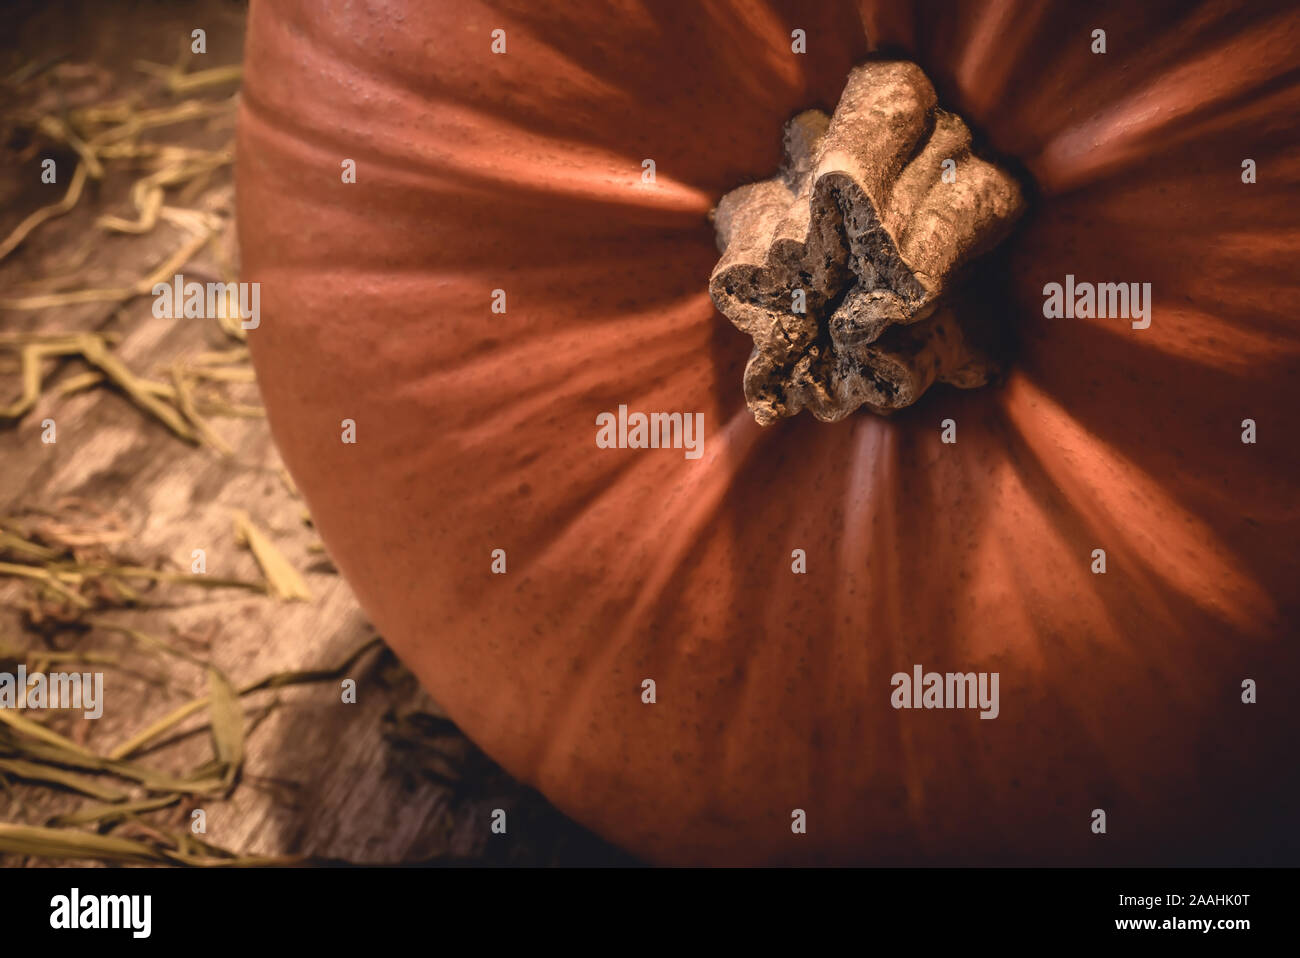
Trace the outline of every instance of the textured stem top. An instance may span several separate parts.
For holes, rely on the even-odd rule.
[[[958,320],[951,291],[964,265],[1002,240],[1025,206],[1018,184],[1004,171],[970,153],[970,132],[959,117],[936,108],[936,92],[917,65],[905,62],[873,62],[854,68],[832,118],[813,110],[794,117],[785,130],[786,169],[772,179],[740,187],[722,197],[713,215],[722,257],[710,278],[710,293],[718,309],[755,342],[744,376],[745,398],[758,423],[765,424],[807,408],[820,421],[838,421],[864,404],[880,414],[911,404],[936,380],[967,388],[984,384],[996,365]]]

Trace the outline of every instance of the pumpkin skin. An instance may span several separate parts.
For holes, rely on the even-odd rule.
[[[253,3],[251,7],[236,175],[244,280],[262,283],[262,325],[248,336],[274,436],[333,557],[377,627],[472,740],[573,817],[648,861],[676,863],[1159,863],[1295,861],[1293,717],[1297,564],[1295,258],[1297,12],[1259,4],[967,4],[625,3]],[[776,171],[782,123],[803,108],[833,109],[849,68],[879,51],[916,61],[992,152],[1019,160],[1039,190],[1034,208],[986,272],[1020,344],[1005,383],[967,393],[939,387],[901,414],[821,424],[804,415],[760,429],[745,408],[740,379],[751,344],[713,309],[705,284],[718,255],[706,214],[723,192]],[[623,403],[633,410],[704,412],[704,453],[597,449],[595,417]],[[890,676],[925,670],[999,672],[1001,714],[892,709]],[[1042,287],[1070,273],[1081,281],[1153,283],[1153,322],[1042,318]],[[1092,28],[1107,28],[1108,53],[1089,52]],[[807,31],[808,55],[789,52],[793,28]],[[1259,705],[1241,704],[1245,678],[1259,682]],[[1258,161],[1259,184],[1241,183],[1244,157]],[[357,444],[340,443],[340,420],[356,420]],[[940,421],[957,421],[958,443],[940,443]],[[1241,442],[1242,419],[1258,421],[1258,444]],[[506,550],[508,573],[491,574],[491,550]],[[791,550],[806,550],[807,575],[791,573]],[[1107,835],[1090,832],[1094,808],[1108,813]],[[807,835],[791,832],[792,809],[807,811]],[[1091,573],[1093,549],[1106,549],[1107,574]],[[490,53],[495,28],[507,31],[507,54]],[[340,182],[343,159],[356,160],[356,184]],[[656,160],[657,183],[640,182],[645,157]],[[496,288],[507,290],[507,313],[489,310]],[[642,704],[644,678],[656,680],[657,703]]]

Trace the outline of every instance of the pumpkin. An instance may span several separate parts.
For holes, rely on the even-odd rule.
[[[248,336],[274,436],[336,563],[387,640],[471,739],[569,815],[646,860],[667,863],[1141,863],[1294,861],[1297,840],[1283,798],[1297,786],[1292,746],[1297,590],[1296,318],[1297,10],[1258,4],[827,3],[374,1],[331,5],[288,0],[251,5],[238,140],[237,191],[244,280],[261,283],[262,324]],[[804,109],[832,111],[852,67],[880,55],[916,61],[986,150],[1022,171],[1032,207],[982,273],[1018,351],[1001,383],[967,391],[941,386],[889,418],[861,411],[835,424],[800,416],[759,427],[740,386],[751,343],[713,308],[707,282],[719,255],[708,214],[723,194],[779,168],[782,124]],[[1044,287],[1077,281],[1152,283],[1151,323],[1044,316]],[[596,420],[620,408],[703,415],[698,459],[679,449],[599,448]],[[998,674],[1000,707],[993,721],[968,708],[895,708],[895,677],[922,672]]]

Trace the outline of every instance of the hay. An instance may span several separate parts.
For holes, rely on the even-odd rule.
[[[135,97],[66,109],[62,107],[15,113],[6,119],[40,137],[48,147],[64,146],[76,152],[79,161],[63,198],[30,214],[0,241],[0,261],[20,247],[40,226],[75,209],[83,197],[87,180],[102,180],[110,170],[144,170],[130,188],[131,216],[110,214],[97,217],[95,227],[106,233],[147,234],[165,222],[182,234],[176,246],[152,270],[121,285],[58,289],[66,279],[49,277],[29,283],[30,294],[0,297],[0,310],[39,311],[90,303],[106,303],[119,308],[134,298],[150,294],[157,283],[168,280],[210,243],[218,253],[223,283],[237,283],[235,271],[216,242],[226,225],[221,217],[203,210],[166,204],[167,191],[178,189],[192,198],[217,170],[233,162],[233,144],[216,151],[142,141],[142,133],[196,120],[234,114],[238,96],[214,101],[191,99],[156,107],[142,107]],[[109,352],[106,334],[76,332],[0,338],[0,348],[19,353],[21,391],[18,399],[0,407],[0,420],[17,420],[30,412],[42,395],[42,370],[47,360],[78,357],[97,369],[97,374],[82,373],[58,388],[54,395],[63,396],[100,386],[113,385],[185,441],[230,453],[230,448],[204,420],[204,415],[260,416],[260,407],[230,404],[220,397],[199,399],[190,388],[190,381],[251,382],[251,369],[173,373],[170,385],[141,378]],[[140,63],[136,67],[159,78],[166,94],[189,94],[237,82],[242,72],[238,65],[186,73],[187,54],[170,67]],[[247,338],[238,317],[225,310],[217,323],[229,338],[242,342]],[[45,67],[18,70],[8,81],[11,87],[37,78]],[[96,78],[94,67],[73,67],[74,74]],[[89,243],[79,257],[88,255]]]
[[[271,865],[297,863],[303,859],[240,856],[184,834],[174,835],[147,826],[137,815],[173,806],[186,797],[218,797],[228,794],[237,782],[243,764],[246,727],[242,699],[250,695],[295,685],[334,681],[351,671],[358,660],[381,644],[377,638],[364,643],[333,668],[276,672],[236,689],[222,671],[208,665],[209,694],[195,699],[136,733],[105,757],[13,711],[0,709],[0,781],[8,787],[8,777],[92,798],[98,803],[52,818],[45,828],[0,823],[0,854],[28,855],[54,859],[91,860],[128,864],[241,865]],[[197,727],[212,729],[212,759],[184,774],[171,775],[129,758],[204,709],[209,718]],[[110,828],[130,822],[152,839],[145,842],[83,830],[83,826]]]
[[[28,663],[37,672],[54,663],[85,663],[122,672],[139,661],[161,663],[165,675],[145,680],[168,685],[171,673],[202,675],[208,690],[132,730],[108,750],[77,742],[44,723],[54,713],[0,709],[0,787],[26,815],[21,795],[75,795],[86,801],[39,824],[0,824],[0,855],[139,865],[241,866],[300,864],[301,858],[244,856],[147,819],[195,800],[226,798],[239,786],[253,723],[245,709],[270,709],[280,688],[337,682],[382,643],[369,639],[333,666],[275,672],[239,686],[209,660],[207,652],[114,620],[112,613],[175,601],[175,592],[230,589],[290,601],[312,598],[304,578],[246,513],[235,515],[235,534],[251,551],[264,577],[258,581],[184,572],[119,553],[132,534],[118,514],[69,499],[46,511],[0,514],[0,581],[14,584],[29,629],[90,638],[77,649],[3,647],[0,660]],[[8,104],[31,100],[37,106],[0,117],[6,125],[30,132],[34,149],[67,149],[76,155],[76,166],[60,200],[34,211],[0,240],[0,261],[24,247],[50,223],[85,204],[89,183],[125,173],[133,178],[125,206],[94,218],[92,231],[53,273],[4,291],[0,308],[34,313],[97,302],[117,310],[166,281],[209,247],[223,283],[236,284],[236,270],[221,240],[230,222],[201,197],[232,161],[233,145],[211,151],[156,141],[159,133],[181,124],[230,118],[237,98],[200,99],[202,93],[239,82],[239,66],[187,72],[188,56],[171,67],[139,62],[136,67],[156,80],[154,93],[186,99],[151,103],[148,93],[109,101],[96,94],[108,74],[89,64],[31,64],[6,78]],[[231,348],[206,348],[146,376],[115,351],[120,338],[109,331],[0,332],[0,372],[17,376],[17,391],[0,394],[0,421],[18,422],[44,401],[58,402],[96,388],[114,391],[186,444],[231,454],[231,447],[208,421],[214,417],[261,417],[262,408],[230,400],[225,390],[255,381],[238,310],[225,309],[216,321]],[[88,284],[75,273],[107,235],[127,241],[163,230],[169,246],[148,270],[100,285]],[[158,751],[178,740],[207,732],[211,753],[194,766],[170,771],[155,766]],[[62,86],[44,99],[18,96],[19,87],[45,77],[79,83],[78,97],[65,98]],[[134,654],[119,655],[92,640],[113,636]]]

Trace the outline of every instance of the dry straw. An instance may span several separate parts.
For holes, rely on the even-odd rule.
[[[104,614],[142,605],[157,586],[242,589],[288,600],[312,597],[303,579],[261,528],[245,513],[235,515],[235,535],[249,547],[265,578],[259,582],[173,571],[114,556],[105,550],[128,539],[126,523],[106,513],[87,519],[82,509],[69,507],[62,514],[0,516],[0,578],[21,581],[32,594],[24,609],[35,624],[51,619],[81,635],[120,635],[140,653],[179,668],[202,669],[208,691],[132,733],[105,753],[78,743],[15,709],[0,709],[0,787],[21,807],[13,781],[88,799],[80,808],[49,818],[44,825],[0,824],[0,854],[143,865],[235,866],[293,864],[302,859],[242,856],[199,839],[186,829],[168,830],[142,817],[200,799],[226,796],[237,785],[246,755],[247,700],[281,688],[338,681],[381,643],[371,639],[329,668],[277,672],[239,686],[203,656]],[[219,240],[228,222],[208,209],[179,204],[193,203],[232,160],[232,149],[205,150],[157,141],[158,133],[195,121],[230,117],[236,98],[202,99],[201,95],[239,82],[238,65],[188,73],[184,58],[171,67],[139,62],[137,68],[157,79],[156,92],[183,100],[149,105],[141,95],[68,107],[58,95],[59,106],[35,113],[8,112],[4,123],[29,130],[37,141],[76,153],[76,167],[61,198],[29,215],[0,240],[0,261],[22,248],[44,225],[77,209],[91,192],[86,186],[116,171],[134,174],[126,211],[96,216],[93,233],[62,265],[74,270],[87,260],[98,236],[150,234],[164,226],[178,233],[177,242],[150,269],[112,286],[77,285],[76,273],[38,279],[0,298],[0,309],[35,312],[93,302],[119,308],[135,297],[145,296],[210,246],[224,283],[235,284],[235,270]],[[113,350],[119,337],[104,330],[0,333],[0,367],[17,373],[17,397],[0,403],[0,421],[17,421],[30,413],[47,394],[57,399],[95,388],[114,389],[184,442],[230,454],[231,448],[211,426],[208,417],[261,417],[261,407],[231,402],[220,390],[254,381],[238,312],[227,308],[217,322],[234,345],[167,364],[157,379],[142,375]],[[207,730],[211,740],[211,757],[185,772],[164,771],[139,757],[171,742]],[[5,649],[0,658],[41,668],[57,662],[120,668],[121,657],[101,650]],[[92,65],[46,64],[22,69],[7,80],[9,104],[36,99],[22,94],[47,73],[81,80],[105,75]],[[86,368],[69,370],[50,390],[53,373],[77,362]]]
[[[110,169],[145,170],[129,190],[133,216],[104,215],[95,219],[96,228],[107,233],[151,234],[162,221],[180,230],[180,242],[148,272],[123,285],[51,290],[63,282],[52,278],[31,283],[32,294],[0,297],[0,310],[37,311],[96,302],[119,307],[133,298],[150,294],[156,284],[167,281],[209,244],[217,255],[224,284],[238,281],[217,240],[226,223],[209,211],[166,204],[168,189],[193,192],[207,184],[213,172],[232,163],[233,149],[208,150],[143,141],[141,134],[197,120],[230,115],[238,102],[234,96],[214,101],[195,99],[145,109],[137,97],[42,113],[15,113],[6,118],[15,126],[27,128],[53,145],[73,149],[79,160],[63,198],[31,213],[0,241],[0,261],[20,247],[40,226],[75,209],[84,196],[87,180],[102,180]],[[261,408],[231,403],[218,396],[198,393],[196,383],[252,382],[252,369],[209,368],[247,361],[246,350],[237,359],[173,366],[165,383],[141,377],[110,351],[113,335],[93,332],[48,333],[12,334],[0,337],[0,353],[17,354],[21,385],[19,398],[0,408],[0,420],[17,420],[30,412],[41,398],[46,361],[82,360],[93,369],[70,377],[55,389],[59,396],[102,385],[113,386],[187,443],[208,445],[228,455],[230,447],[205,420],[207,416],[260,416]],[[189,73],[184,69],[188,55],[170,67],[137,62],[137,68],[160,79],[167,94],[192,94],[239,82],[238,65]],[[242,342],[246,337],[236,310],[224,309],[218,322],[225,335]],[[20,70],[8,83],[33,83],[40,69]]]

